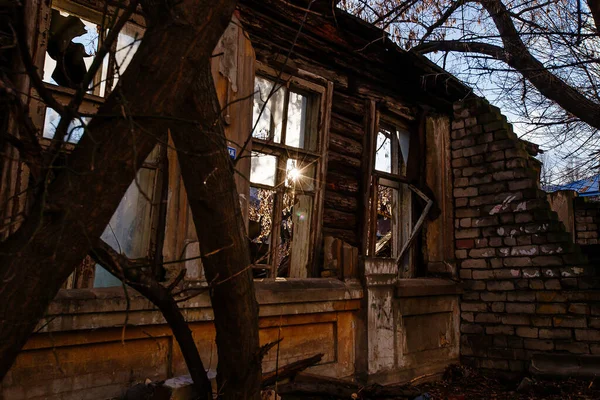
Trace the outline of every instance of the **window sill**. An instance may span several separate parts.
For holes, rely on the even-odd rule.
[[[129,325],[134,326],[164,324],[164,320],[154,305],[134,290],[128,288],[129,306],[123,287],[118,287],[89,289],[61,289],[49,307],[45,318],[39,322],[40,332],[53,332],[122,327],[123,321],[127,320]],[[344,311],[354,311],[360,308],[360,300],[363,296],[363,290],[357,280],[343,282],[335,278],[323,278],[291,279],[286,279],[255,281],[256,299],[260,306],[260,316],[265,317],[285,315],[313,314]],[[179,304],[189,323],[212,321],[213,317],[208,291]]]
[[[362,298],[362,288],[357,280],[342,281],[336,278],[279,278],[275,279],[258,279],[254,281],[255,285],[257,301],[261,304],[270,304],[282,302],[309,302],[331,300],[349,300]],[[52,303],[57,303],[100,300],[107,301],[118,301],[127,299],[124,289],[120,287],[116,287],[81,289],[61,289]],[[205,306],[210,308],[210,301],[207,293],[202,293],[194,298],[200,307]],[[133,289],[129,288],[128,293],[130,300],[139,303],[147,300]],[[188,301],[183,305],[188,305]]]

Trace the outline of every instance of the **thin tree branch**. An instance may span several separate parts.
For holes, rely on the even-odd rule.
[[[175,300],[168,289],[160,284],[152,274],[144,269],[139,267],[140,263],[147,262],[147,260],[132,260],[117,252],[100,238],[89,253],[92,258],[124,283],[137,290],[159,308],[172,330],[180,346],[190,374],[201,398],[207,400],[212,398],[212,388],[190,330]]]

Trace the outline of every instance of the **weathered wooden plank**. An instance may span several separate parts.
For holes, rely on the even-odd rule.
[[[440,211],[440,217],[426,223],[425,228],[425,237],[426,249],[425,254],[428,270],[439,269],[445,270],[454,258],[454,239],[452,181],[450,158],[450,120],[445,116],[431,115],[426,118],[426,133],[425,172],[426,184],[431,188],[436,201],[436,205]]]
[[[338,171],[348,173],[355,171],[359,171],[361,166],[361,160],[356,158],[343,155],[330,151],[328,155],[328,171]]]
[[[416,107],[404,105],[407,102],[397,95],[393,96],[383,93],[382,92],[382,88],[378,87],[376,88],[366,84],[362,84],[357,86],[357,92],[365,97],[377,100],[380,103],[391,112],[396,115],[413,122],[417,117],[418,113]]]
[[[331,106],[333,98],[334,86],[334,82],[328,82],[323,102],[326,111],[323,113],[321,125],[323,129],[323,143],[321,155],[322,160],[319,175],[320,190],[318,192],[315,200],[316,202],[317,218],[314,219],[312,231],[314,235],[314,247],[313,258],[310,260],[312,265],[312,271],[313,276],[318,276],[320,266],[318,261],[322,252],[323,235],[322,230],[322,217],[324,206],[328,166],[327,158],[327,154],[329,150],[329,141],[331,118]]]
[[[336,210],[348,212],[356,212],[358,208],[358,201],[356,196],[345,195],[335,192],[326,189],[325,194],[325,207]]]
[[[323,227],[323,234],[337,238],[342,240],[351,245],[356,246],[358,243],[356,232],[353,230],[339,229],[337,228]]]
[[[362,156],[363,147],[361,142],[352,139],[336,133],[332,132],[330,134],[329,147],[330,151],[334,151],[340,154],[346,155],[358,158]]]
[[[358,123],[351,120],[345,117],[338,113],[333,113],[331,121],[331,131],[341,136],[346,137],[353,139],[357,141],[362,141],[364,134],[364,130],[362,126],[361,127],[362,121]]]
[[[337,116],[342,115],[358,123],[358,132],[362,132],[360,123],[363,119],[365,112],[364,105],[360,99],[344,94],[337,90],[334,94],[332,106],[333,110],[333,115]]]
[[[374,161],[373,159],[376,134],[377,114],[376,105],[374,100],[367,101],[368,112],[364,124],[366,133],[363,138],[363,149],[360,188],[362,195],[360,199],[360,207],[362,211],[360,223],[360,238],[361,242],[360,247],[362,254],[366,254],[369,249],[369,254],[373,254],[374,248],[374,244],[370,242],[369,233],[373,230],[368,226],[374,223],[371,213],[374,207],[369,208],[369,205],[371,177]]]
[[[333,228],[348,229],[354,230],[356,226],[357,220],[356,214],[352,213],[344,212],[325,208],[323,216],[323,225],[327,227]]]
[[[358,193],[359,188],[359,184],[358,180],[355,176],[351,176],[333,172],[328,172],[326,180],[326,188],[330,190],[341,192],[352,193]]]

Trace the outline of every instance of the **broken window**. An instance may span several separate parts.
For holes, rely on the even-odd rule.
[[[313,207],[316,189],[316,174],[319,157],[315,152],[318,146],[318,135],[317,124],[319,112],[319,95],[298,86],[280,84],[266,78],[257,76],[255,80],[253,119],[254,124],[250,174],[249,224],[248,233],[256,277],[291,277],[306,276],[312,256],[311,236],[314,212]]]
[[[109,31],[103,24],[110,20],[109,16],[102,16],[73,5],[71,2],[60,1],[53,5],[48,32],[48,38],[44,66],[44,74],[43,79],[46,83],[76,90],[81,84],[90,67],[99,48]],[[132,23],[127,23],[119,33],[118,37],[94,77],[88,88],[88,93],[102,97],[106,97],[115,86],[121,74],[125,71],[138,47],[143,35],[143,28]],[[79,11],[87,15],[83,16],[75,11]]]
[[[164,146],[157,146],[147,158],[142,167],[138,170],[135,180],[131,183],[101,236],[103,240],[119,253],[133,259],[147,259],[150,263],[154,263],[159,255],[161,244],[156,241],[158,230],[164,230],[164,221],[160,221],[160,207],[166,200],[163,188],[166,183],[164,179],[165,175],[166,155]],[[121,281],[95,262],[88,256],[69,278],[65,286],[67,288],[92,288],[122,286]]]
[[[149,156],[138,172],[135,180],[131,183],[109,223],[100,238],[118,252],[132,259],[145,258],[152,260],[154,256],[154,234],[156,230],[155,221],[158,215],[158,206],[161,202],[161,154],[161,150],[158,145]],[[93,283],[93,287],[99,287],[120,286],[122,282],[99,265],[96,265]]]
[[[46,26],[47,40],[43,63],[43,82],[61,104],[67,105],[87,74],[99,49],[109,32],[110,23],[114,21],[114,15],[104,15],[100,12],[68,0],[54,0],[51,5],[50,18]],[[129,187],[101,237],[106,242],[117,251],[131,258],[146,258],[152,262],[159,251],[155,242],[160,204],[164,196],[163,167],[166,160],[166,149],[158,145],[149,156]],[[87,115],[94,114],[114,88],[136,52],[143,35],[143,28],[130,20],[122,29],[89,85],[79,111]],[[86,258],[64,285],[68,288],[78,288],[120,286],[120,281],[94,262],[90,257]],[[42,123],[42,145],[46,146],[54,137],[61,116],[50,107],[46,107]],[[71,143],[77,143],[85,133],[90,117],[86,116],[70,121],[64,140]]]
[[[48,28],[48,38],[43,69],[43,79],[47,88],[55,93],[57,99],[63,104],[68,104],[73,93],[81,84],[90,67],[99,48],[109,31],[102,26],[103,21],[108,21],[110,18],[78,6],[68,1],[57,1],[52,4],[51,16]],[[121,75],[128,66],[139,45],[143,35],[143,28],[130,22],[123,27],[108,54],[104,59],[88,88],[87,94],[79,111],[92,115],[115,87]],[[47,106],[44,117],[42,134],[45,139],[53,140],[60,117],[57,112]],[[72,120],[63,140],[77,144],[85,130],[89,117]]]
[[[371,185],[369,230],[369,244],[367,250],[368,256],[396,258],[410,234],[412,217],[412,195],[406,184],[406,174],[407,162],[410,149],[410,133],[405,127],[386,121],[381,121],[374,142],[374,161]],[[410,257],[405,257],[405,262],[410,262]]]

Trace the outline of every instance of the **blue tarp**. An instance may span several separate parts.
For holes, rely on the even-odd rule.
[[[572,182],[567,184],[561,185],[550,185],[545,188],[546,191],[551,192],[562,190],[570,190],[578,192],[580,197],[600,196],[600,174],[588,178]]]

